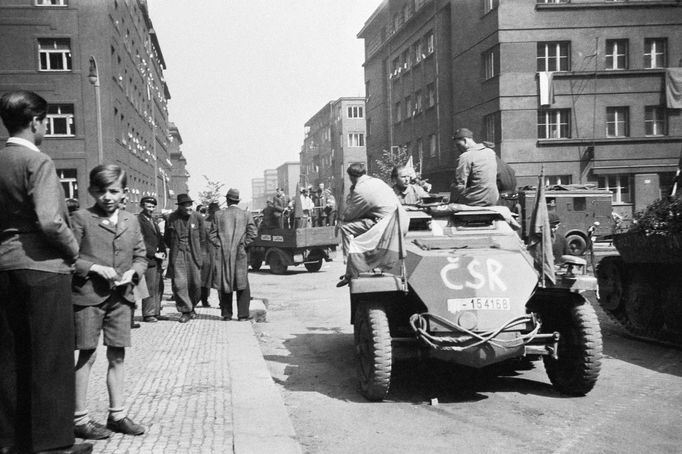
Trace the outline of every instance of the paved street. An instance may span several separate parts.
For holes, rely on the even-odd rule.
[[[388,401],[381,403],[369,403],[359,394],[357,387],[352,327],[349,322],[348,290],[333,287],[344,266],[338,261],[324,265],[320,273],[307,273],[303,267],[291,268],[286,276],[274,276],[265,270],[251,275],[255,295],[269,299],[268,323],[256,325],[269,370],[281,391],[300,443],[305,453],[365,453],[495,452],[612,453],[637,452],[662,453],[679,452],[682,439],[678,426],[682,413],[682,351],[632,339],[598,310],[604,338],[604,358],[601,376],[594,390],[584,398],[571,398],[558,395],[550,385],[541,361],[529,370],[499,369],[491,371],[476,371],[446,364],[413,362],[397,368]],[[438,399],[437,405],[431,405],[431,399]]]
[[[131,418],[148,426],[147,434],[137,437],[116,434],[109,439],[95,442],[95,453],[240,453],[247,454],[265,452],[296,453],[300,451],[280,395],[268,374],[250,322],[221,321],[214,291],[211,300],[213,308],[198,308],[199,318],[186,324],[178,323],[174,303],[163,299],[163,313],[174,317],[173,321],[162,321],[155,324],[143,323],[140,329],[133,330],[133,347],[127,350],[126,365],[126,392]],[[105,350],[100,347],[91,379],[89,398],[91,417],[100,422],[105,423],[108,404],[105,382],[106,365]],[[165,289],[171,289],[168,281]]]

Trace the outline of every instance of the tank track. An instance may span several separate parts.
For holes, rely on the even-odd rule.
[[[643,328],[636,325],[631,321],[625,309],[627,302],[627,293],[630,289],[625,283],[628,273],[639,273],[644,267],[637,264],[633,265],[625,264],[619,256],[605,257],[597,267],[597,276],[600,281],[600,297],[598,300],[600,306],[610,319],[625,329],[631,337],[651,342],[682,348],[682,333],[668,328],[665,326],[659,329],[653,328]],[[610,308],[605,306],[604,301],[606,295],[602,293],[603,281],[606,273],[603,272],[603,266],[613,266],[614,264],[619,267],[619,274],[621,281],[619,284],[622,291],[617,308]],[[609,276],[614,275],[612,271]],[[682,304],[682,298],[679,303]]]

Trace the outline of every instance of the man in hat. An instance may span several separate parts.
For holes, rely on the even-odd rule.
[[[278,187],[272,201],[272,205],[273,209],[272,213],[277,227],[284,228],[284,212],[287,207],[288,202],[286,197],[282,188]]]
[[[548,215],[551,233],[552,247],[555,263],[560,263],[561,256],[570,254],[568,243],[564,235],[557,232],[560,224],[560,218],[555,211],[550,211]]]
[[[160,315],[161,307],[161,291],[160,283],[163,278],[162,262],[166,255],[166,249],[163,237],[159,228],[153,217],[157,204],[156,198],[151,196],[146,196],[141,199],[140,204],[141,212],[137,215],[146,249],[146,256],[148,264],[145,273],[145,278],[149,295],[148,297],[142,299],[142,315],[145,322],[152,323],[165,318]]]
[[[166,224],[164,237],[165,243],[169,250],[169,260],[167,274],[171,279],[176,302],[176,306],[181,315],[179,322],[183,324],[196,317],[195,307],[201,298],[201,269],[207,241],[203,218],[191,209],[193,201],[188,194],[179,194],[177,200],[178,209],[170,215]]]
[[[233,292],[237,297],[237,316],[240,321],[249,319],[250,292],[248,278],[248,261],[246,249],[257,236],[257,229],[250,212],[239,208],[240,195],[238,189],[230,188],[226,196],[227,208],[216,213],[209,234],[210,241],[217,248],[216,261],[216,267],[213,287],[218,290],[222,320],[231,320],[233,315]]]
[[[455,180],[451,187],[451,195],[450,202],[474,206],[492,206],[496,204],[499,198],[496,180],[497,172],[497,159],[494,151],[482,144],[476,143],[473,139],[473,132],[466,128],[461,128],[456,131],[453,137],[454,143],[461,153],[458,159],[455,174]]]
[[[217,202],[210,202],[208,206],[208,213],[204,220],[204,227],[206,234],[206,254],[202,265],[201,274],[202,285],[201,290],[201,302],[203,307],[211,307],[208,300],[213,282],[213,277],[215,270],[215,257],[216,251],[214,246],[208,239],[210,228],[215,219],[215,213],[220,210],[220,204]]]

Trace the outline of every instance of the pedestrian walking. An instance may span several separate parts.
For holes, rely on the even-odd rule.
[[[210,240],[217,249],[217,263],[214,281],[214,288],[218,289],[222,320],[230,320],[233,315],[233,294],[236,293],[238,320],[249,320],[250,292],[248,277],[248,261],[246,249],[257,236],[257,229],[250,212],[240,209],[237,205],[240,200],[239,189],[229,189],[226,196],[227,208],[216,213],[209,235]]]
[[[196,317],[195,308],[201,297],[201,269],[205,253],[206,235],[203,217],[192,210],[193,201],[188,194],[179,194],[177,200],[178,209],[170,215],[166,223],[164,237],[165,243],[169,250],[169,261],[166,275],[171,278],[173,292],[177,309],[181,314],[179,322],[184,323]]]
[[[163,279],[163,261],[166,256],[166,250],[161,231],[154,218],[154,214],[157,204],[156,198],[151,196],[144,196],[140,202],[141,212],[137,215],[146,249],[147,269],[145,272],[145,279],[149,296],[142,299],[142,311],[143,321],[149,323],[154,323],[158,321],[168,319],[161,315],[161,283]]]
[[[216,248],[208,239],[206,242],[206,249],[201,271],[201,279],[202,283],[200,300],[203,307],[211,307],[208,300],[213,282],[213,278],[215,271],[216,261],[215,257],[216,253]],[[215,213],[220,210],[220,205],[216,202],[211,202],[208,206],[208,212],[207,216],[204,220],[204,228],[207,240],[211,225],[215,219]]]
[[[96,201],[92,207],[79,210],[72,214],[72,228],[79,247],[79,256],[75,264],[72,286],[72,297],[76,335],[76,348],[79,352],[76,367],[76,388],[74,422],[75,436],[86,439],[101,439],[109,437],[112,431],[130,435],[142,435],[145,431],[145,427],[132,421],[128,416],[124,403],[124,368],[125,348],[131,347],[131,329],[130,322],[135,300],[133,287],[139,283],[147,268],[147,262],[145,245],[137,217],[119,208],[120,201],[127,194],[127,179],[125,171],[117,165],[110,164],[97,166],[90,171],[88,192]],[[91,370],[95,361],[100,332],[103,332],[103,342],[107,349],[108,368],[106,380],[109,398],[109,411],[106,428],[90,419],[87,404],[87,392]]]
[[[0,278],[0,452],[21,453],[60,449],[64,452],[87,453],[92,452],[92,443],[74,444],[73,420],[75,385],[73,369],[74,330],[71,300],[71,267],[78,254],[78,245],[69,227],[69,217],[62,188],[53,161],[39,149],[47,128],[47,102],[36,93],[16,90],[0,97],[0,117],[10,136],[4,149],[0,151]]]

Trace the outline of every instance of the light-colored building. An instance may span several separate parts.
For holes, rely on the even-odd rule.
[[[169,192],[170,203],[166,203],[166,208],[175,209],[175,204],[178,194],[189,193],[188,179],[190,175],[186,168],[187,161],[180,147],[183,143],[182,138],[178,129],[174,123],[169,123],[169,147],[172,169],[168,194]]]
[[[434,191],[447,191],[452,180],[457,156],[450,138],[455,128],[466,127],[473,131],[477,140],[493,142],[496,152],[516,170],[518,185],[537,184],[537,177],[543,167],[547,183],[592,183],[612,191],[616,209],[627,216],[669,190],[679,158],[682,133],[680,110],[667,107],[665,100],[665,69],[682,65],[682,4],[677,1],[651,0],[636,1],[548,0],[383,0],[357,36],[365,41],[365,72],[368,133],[367,142],[370,165],[381,150],[405,145],[416,161],[423,161],[423,173],[434,185]]]
[[[293,161],[283,163],[277,169],[277,186],[283,189],[286,196],[290,199],[294,198],[296,194],[296,189],[300,179],[300,163]]]
[[[252,210],[260,210],[264,208],[266,204],[267,199],[265,189],[265,181],[262,177],[260,178],[254,178],[251,180],[252,186],[252,204],[250,208]]]
[[[272,197],[274,197],[278,183],[278,173],[277,169],[268,169],[264,171],[263,177],[264,183],[264,188],[266,200],[272,200]]]
[[[305,123],[305,136],[300,155],[300,184],[305,187],[312,186],[315,190],[320,183],[331,189],[336,199],[338,209],[342,211],[345,199],[350,190],[350,181],[346,173],[347,166],[358,161],[367,164],[365,106],[365,99],[357,97],[343,97],[334,101],[330,101]]]
[[[136,203],[145,195],[156,195],[160,200],[160,208],[172,207],[164,204],[167,197],[161,191],[168,187],[171,173],[169,146],[168,103],[170,96],[163,74],[166,64],[144,0],[114,1],[36,0],[0,0],[0,93],[23,88],[34,91],[49,102],[48,132],[41,149],[53,158],[67,196],[79,199],[82,205],[91,204],[86,192],[89,171],[101,161],[120,165],[128,172],[129,202]],[[0,140],[6,139],[8,133],[0,125]],[[101,137],[97,125],[101,123]]]

